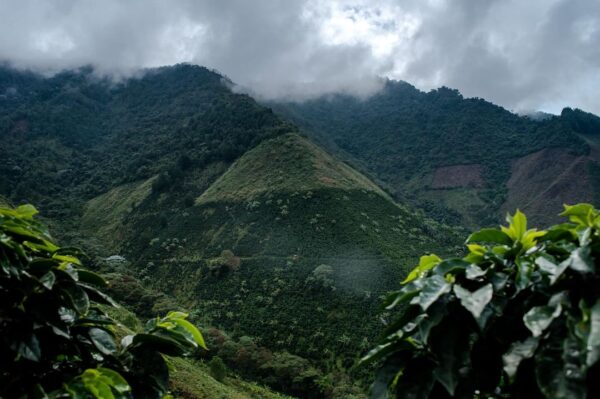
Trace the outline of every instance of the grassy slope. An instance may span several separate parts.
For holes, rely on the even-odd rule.
[[[121,222],[126,215],[136,206],[149,196],[152,189],[152,184],[155,179],[154,177],[141,182],[126,184],[115,188],[93,199],[86,203],[81,223],[83,227],[83,232],[88,235],[93,235],[99,239],[107,243],[111,243],[119,239],[120,233]]]
[[[201,204],[225,200],[244,201],[272,193],[310,191],[324,188],[346,190],[364,190],[385,196],[384,192],[368,179],[347,165],[337,160],[320,148],[306,139],[294,134],[287,134],[274,139],[268,142],[264,142],[255,149],[238,160],[233,166],[198,199],[197,203]]]

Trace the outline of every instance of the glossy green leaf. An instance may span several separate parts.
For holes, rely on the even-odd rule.
[[[508,351],[502,357],[505,371],[511,380],[513,379],[521,362],[525,359],[531,358],[534,354],[539,342],[539,338],[534,337],[530,337],[523,341],[513,343]]]
[[[444,277],[447,274],[456,274],[457,272],[461,272],[465,270],[471,264],[463,259],[455,258],[450,259],[444,260],[437,264],[434,269],[434,273]]]
[[[100,374],[100,378],[108,382],[108,386],[109,384],[112,388],[121,393],[131,392],[131,388],[125,379],[117,372],[108,368],[100,367],[97,369]]]
[[[77,274],[78,272],[79,281],[90,284],[100,287],[106,287],[108,284],[101,276],[95,273],[86,270],[80,269],[78,269]]]
[[[542,241],[548,241],[552,242],[553,241],[568,240],[576,238],[577,234],[575,230],[571,224],[560,224],[554,226],[546,231],[546,234],[539,239]]]
[[[515,241],[519,240],[523,236],[527,230],[527,219],[525,215],[518,209],[517,209],[514,215],[511,216],[510,214],[507,215],[506,220],[509,224],[508,228],[502,227],[502,231],[506,233]]]
[[[561,304],[560,303],[553,306],[539,306],[531,308],[523,317],[526,326],[531,332],[534,337],[539,337],[547,329],[554,319],[560,315],[562,310]]]
[[[189,315],[189,314],[184,312],[178,311],[170,311],[165,318],[166,319],[172,320],[177,319],[186,319]]]
[[[458,285],[453,285],[454,292],[461,302],[462,306],[470,312],[477,321],[485,308],[492,298],[493,294],[493,288],[491,283],[490,283],[473,292],[470,291]]]
[[[84,283],[80,283],[79,286],[85,290],[88,295],[90,299],[97,302],[115,307],[120,307],[118,303],[111,298],[110,296],[99,290],[96,287],[90,286]]]
[[[17,351],[19,355],[28,360],[36,362],[40,361],[41,357],[41,350],[39,341],[35,334],[31,334],[27,336],[18,344]]]
[[[73,284],[66,285],[62,285],[62,289],[70,299],[72,304],[76,311],[85,316],[89,308],[90,304],[89,298],[87,294],[80,286]]]
[[[25,205],[18,206],[15,210],[16,213],[20,216],[27,219],[31,219],[34,215],[38,214],[37,210],[34,206],[29,204],[25,204]]]
[[[383,332],[382,336],[389,336],[399,330],[403,330],[406,325],[413,322],[422,313],[421,308],[417,305],[409,305],[401,314],[398,318],[386,326]]]
[[[438,264],[442,260],[436,254],[432,254],[430,255],[425,255],[421,257],[419,263],[408,275],[404,281],[402,281],[402,284],[405,284],[418,278],[423,276],[430,270]]]
[[[464,260],[470,263],[478,263],[484,260],[485,256],[489,249],[481,245],[477,244],[470,243],[472,244],[467,244],[467,249],[468,247],[469,252],[464,258]]]
[[[586,350],[587,350],[586,365],[589,367],[593,366],[600,358],[600,299],[590,309],[590,323],[589,337],[588,335]]]
[[[390,310],[394,308],[399,304],[401,304],[411,300],[414,297],[418,295],[423,285],[423,280],[413,280],[404,286],[402,289],[391,294],[384,301],[384,305],[386,310]]]
[[[54,284],[56,281],[56,277],[54,273],[50,271],[49,271],[41,277],[39,281],[43,286],[49,290],[53,288]]]
[[[538,257],[535,262],[538,267],[544,272],[548,274],[551,285],[555,284],[559,278],[569,266],[569,261],[564,261],[557,265],[551,261],[543,257]]]
[[[517,274],[515,280],[515,285],[518,291],[523,290],[528,287],[532,284],[532,276],[535,270],[534,264],[527,259],[519,259],[515,262],[517,266]]]
[[[70,399],[89,399],[90,392],[86,389],[80,381],[75,381],[77,382],[72,382],[64,385],[64,387],[69,396]]]
[[[446,322],[437,329],[435,331],[429,339],[430,346],[433,352],[436,353],[436,361],[437,365],[433,371],[435,377],[444,387],[447,391],[449,395],[454,396],[457,387],[460,379],[460,374],[470,366],[469,360],[470,344],[471,340],[468,334],[463,333],[462,326],[451,320],[446,320]]]
[[[396,341],[392,341],[381,344],[372,349],[364,356],[360,360],[360,364],[364,365],[371,364],[380,360],[384,358],[388,355],[397,351],[401,350],[402,348],[406,349],[411,346],[405,341],[397,340]]]
[[[55,253],[52,257],[53,259],[57,259],[65,264],[69,264],[69,263],[74,265],[81,266],[81,261],[77,258],[73,256],[69,255],[60,255],[59,253]]]
[[[475,280],[480,278],[484,276],[487,272],[475,264],[471,264],[467,267],[465,277],[470,280]]]
[[[477,232],[470,235],[467,239],[466,243],[488,243],[504,245],[512,245],[512,241],[510,237],[504,232],[497,229],[491,228],[486,228],[480,230]]]
[[[589,227],[594,225],[594,209],[593,205],[585,203],[581,203],[573,206],[564,205],[565,210],[559,215],[563,216],[567,216],[570,221],[581,226]]]
[[[101,378],[101,374],[98,370],[88,369],[81,375],[81,379],[85,388],[91,393],[94,398],[99,399],[115,399],[113,392],[107,382]]]
[[[64,307],[59,307],[58,312],[59,316],[62,321],[67,324],[72,324],[76,319],[77,318],[77,314],[73,309]]]
[[[108,355],[115,353],[117,349],[116,343],[113,335],[105,330],[100,328],[90,328],[88,334],[89,338],[93,343],[96,348],[103,354]]]
[[[442,277],[438,275],[435,275],[431,277],[426,279],[424,283],[423,287],[418,296],[412,299],[411,303],[415,304],[419,304],[424,311],[425,311],[435,302],[443,295],[451,291],[451,285]]]
[[[207,350],[207,348],[203,337],[199,330],[192,324],[183,318],[178,318],[174,320],[176,324],[184,329],[192,336],[195,343],[202,348]]]
[[[568,260],[568,266],[572,269],[579,272],[584,273],[590,273],[594,272],[595,268],[594,262],[591,257],[591,252],[590,248],[586,246],[587,247],[581,247],[572,252]]]

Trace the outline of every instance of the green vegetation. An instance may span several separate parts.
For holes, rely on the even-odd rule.
[[[199,347],[206,348],[202,335],[187,319],[187,314],[180,312],[170,312],[166,317],[151,319],[146,325],[143,332],[125,336],[118,344],[115,332],[116,323],[98,306],[102,304],[118,306],[100,289],[108,284],[103,278],[82,268],[79,251],[71,248],[61,248],[53,243],[46,227],[32,218],[38,212],[30,204],[13,209],[0,207],[0,311],[3,327],[0,342],[0,397],[59,397],[107,399],[116,398],[163,398],[168,392],[169,370],[163,354],[178,356],[190,353]]]
[[[589,137],[596,138],[600,132],[600,117],[577,110],[565,109],[560,117],[553,117],[538,121],[518,115],[478,98],[465,99],[459,92],[445,87],[425,93],[404,82],[388,81],[381,92],[366,100],[340,95],[298,103],[277,103],[269,104],[277,111],[295,122],[319,142],[363,171],[372,175],[385,183],[394,196],[426,210],[429,214],[446,223],[478,227],[494,224],[500,219],[500,210],[507,197],[507,182],[511,174],[511,164],[516,159],[546,148],[557,148],[575,155],[586,155],[590,153]],[[440,174],[446,166],[472,166],[470,177],[461,169]],[[437,172],[440,183],[455,181],[458,187],[438,188],[432,181]],[[581,190],[574,190],[571,201],[590,200]],[[551,186],[556,175],[545,180],[544,189]],[[474,189],[468,185],[474,181],[482,182],[481,187]],[[600,191],[600,186],[594,185],[594,192]],[[563,203],[558,199],[554,206]],[[599,163],[598,159],[588,161]],[[528,175],[535,170],[527,170]]]
[[[404,281],[401,289],[390,294],[384,302],[386,309],[397,313],[385,330],[380,343],[363,358],[363,363],[386,359],[373,389],[376,397],[388,397],[388,386],[397,398],[591,398],[600,396],[600,278],[597,259],[600,255],[600,212],[587,203],[566,207],[562,214],[571,222],[553,226],[544,231],[528,229],[526,216],[518,211],[507,219],[509,225],[500,229],[482,229],[467,238],[468,254],[462,258],[441,259],[434,255],[423,256],[419,264]]]
[[[305,139],[296,135],[286,135],[264,141],[241,157],[208,188],[196,206],[188,207],[173,200],[177,193],[153,192],[134,207],[127,207],[129,185],[91,200],[84,217],[86,231],[99,231],[110,222],[119,227],[118,233],[108,238],[115,253],[123,253],[132,264],[126,268],[138,276],[144,286],[170,293],[175,303],[185,304],[192,314],[199,314],[202,325],[212,325],[237,337],[251,336],[258,345],[275,353],[287,351],[289,355],[301,356],[304,369],[317,369],[312,384],[322,392],[342,390],[338,385],[348,377],[342,377],[358,359],[358,353],[374,340],[378,326],[378,297],[394,287],[393,283],[407,272],[401,266],[428,247],[449,255],[456,253],[459,241],[454,230],[394,202],[363,176],[333,158]],[[232,370],[290,394],[298,394],[297,384],[280,384],[266,375],[278,371],[277,364],[249,373],[247,363],[239,362],[235,356],[219,355]],[[155,309],[169,307],[169,300],[141,293],[132,296],[132,308],[146,317],[152,316]],[[92,209],[125,209],[130,211],[113,220],[110,212],[91,212]],[[183,184],[195,184],[198,175],[184,175]],[[323,278],[319,265],[328,265],[329,277]],[[132,281],[121,292],[134,292]],[[286,358],[278,355],[276,363]]]
[[[204,68],[188,65],[178,65],[173,67],[150,70],[142,77],[130,79],[120,84],[100,79],[89,69],[64,72],[49,79],[0,67],[0,90],[13,89],[15,95],[0,99],[0,132],[3,144],[0,148],[0,193],[14,202],[29,202],[37,204],[45,216],[61,220],[60,232],[66,223],[73,223],[82,215],[85,202],[118,186],[158,176],[153,185],[156,191],[186,193],[175,197],[177,203],[183,203],[186,195],[199,196],[207,187],[184,183],[184,178],[221,163],[228,164],[264,139],[295,130],[293,126],[285,122],[247,96],[232,93],[225,78]]]
[[[361,103],[343,96],[286,108],[311,133],[315,142],[298,134],[296,128],[247,96],[232,92],[229,80],[202,67],[182,65],[146,71],[145,75],[116,84],[97,77],[90,69],[64,72],[49,79],[0,67],[0,91],[12,93],[0,99],[0,204],[36,202],[61,242],[85,248],[90,257],[86,265],[103,275],[111,284],[103,289],[133,312],[101,308],[121,323],[115,330],[116,335],[144,334],[138,318],[156,318],[175,308],[184,309],[192,323],[203,326],[209,348],[191,360],[173,359],[172,392],[181,397],[279,397],[256,383],[299,397],[364,398],[371,371],[355,368],[360,353],[374,344],[382,318],[390,318],[389,311],[379,315],[380,297],[407,276],[405,266],[420,253],[433,251],[447,257],[465,255],[459,239],[463,225],[489,224],[498,208],[528,195],[511,195],[510,189],[528,186],[531,169],[541,168],[548,159],[560,159],[551,171],[535,176],[562,176],[539,197],[571,195],[564,187],[584,187],[595,196],[599,170],[591,160],[597,142],[595,117],[576,111],[538,122],[520,118],[481,100],[466,100],[447,88],[424,94],[407,85],[390,83],[383,93]],[[512,182],[510,160],[550,146],[563,147],[573,154],[554,157],[553,152],[531,160]],[[325,143],[350,162],[344,163],[314,143]],[[579,166],[564,174],[559,171],[573,158]],[[376,176],[379,181],[352,168],[351,163]]]
[[[363,190],[376,193],[385,196],[384,192],[367,178],[333,157],[306,139],[294,134],[287,134],[263,143],[242,157],[206,191],[202,195],[198,200],[199,204],[226,200],[245,201],[275,193],[307,192],[327,188],[343,190]]]
[[[217,351],[211,337],[215,330],[210,328],[204,334],[207,341],[208,351],[201,351],[202,359],[172,357],[168,357],[170,378],[169,383],[172,395],[176,399],[221,399],[225,398],[244,399],[286,399],[286,396],[275,393],[264,387],[242,379],[231,372],[221,380],[215,379],[212,375],[211,362],[205,363],[206,355]],[[117,323],[115,333],[120,338],[132,334],[142,332],[143,328],[136,315],[124,308],[107,307],[106,311]],[[110,285],[115,285],[111,280]]]

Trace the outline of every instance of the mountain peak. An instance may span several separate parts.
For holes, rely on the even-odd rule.
[[[289,192],[317,190],[323,188],[333,188],[349,190],[361,190],[377,193],[383,196],[388,197],[383,191],[366,177],[332,156],[305,138],[293,133],[289,133],[266,141],[247,153],[234,163],[225,174],[220,177],[209,189],[198,198],[197,203],[205,203],[223,200],[242,201],[255,198],[261,195],[276,192]]]

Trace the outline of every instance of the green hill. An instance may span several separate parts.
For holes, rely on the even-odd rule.
[[[264,142],[241,157],[198,198],[194,206],[178,207],[170,198],[178,194],[152,192],[144,197],[134,193],[143,193],[148,181],[117,188],[90,201],[83,219],[86,231],[102,231],[103,226],[118,226],[118,232],[112,235],[112,247],[132,261],[142,275],[151,276],[155,287],[174,294],[181,302],[201,313],[209,323],[237,334],[253,336],[270,348],[287,350],[323,362],[331,357],[343,359],[350,366],[363,346],[372,341],[378,324],[379,296],[394,287],[420,252],[432,250],[448,254],[458,242],[452,230],[393,202],[391,198],[364,176],[334,158],[306,139],[293,134],[287,134]],[[131,207],[133,197],[142,199]],[[115,210],[130,209],[125,215]]]
[[[306,139],[296,135],[288,134],[277,138],[270,142],[261,144],[257,148],[243,156],[198,199],[199,204],[225,200],[247,200],[257,197],[279,192],[308,191],[322,189],[363,190],[385,196],[382,190],[368,179],[347,165],[337,160],[320,148]]]
[[[386,185],[395,198],[422,208],[439,220],[449,223],[472,226],[498,224],[505,210],[516,206],[516,199],[531,196],[530,187],[544,193],[545,201],[526,201],[528,214],[544,225],[560,212],[563,202],[589,202],[598,198],[600,187],[597,177],[600,161],[594,143],[600,134],[600,117],[577,110],[565,109],[561,115],[537,119],[517,115],[479,98],[465,98],[457,91],[445,87],[424,93],[405,82],[388,81],[382,91],[365,100],[342,95],[330,96],[300,103],[270,103],[273,108],[299,125],[315,140],[365,173],[373,176]],[[549,151],[562,160],[557,166],[549,162],[538,162]],[[542,178],[535,176],[537,171],[550,167],[551,171]],[[580,163],[576,171],[569,171],[570,162]],[[574,177],[578,184],[565,184]],[[542,157],[534,156],[542,150]]]

